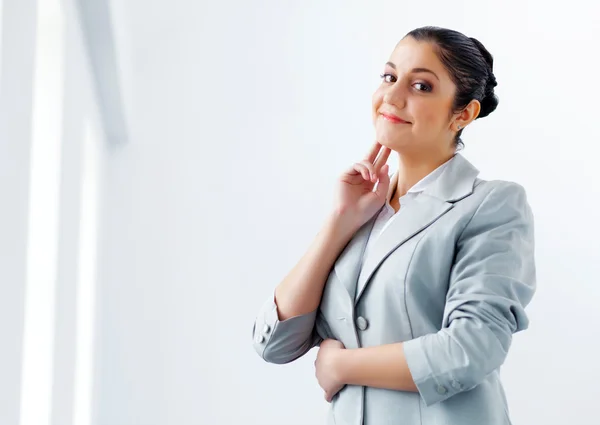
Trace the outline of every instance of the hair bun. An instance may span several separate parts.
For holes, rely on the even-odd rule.
[[[493,88],[497,86],[497,81],[495,75],[491,71],[488,75],[488,77],[487,86]]]
[[[487,80],[485,88],[484,96],[489,96],[494,94],[494,89],[497,85],[497,82],[493,72],[490,71],[488,74]]]
[[[494,88],[497,85],[496,80],[493,74],[490,74],[486,86],[483,98],[480,102],[481,106],[480,112],[477,118],[482,118],[487,116],[496,109],[499,103],[499,99],[495,93]]]

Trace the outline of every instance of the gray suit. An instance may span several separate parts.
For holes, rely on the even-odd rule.
[[[380,235],[361,268],[362,255],[375,217],[362,226],[339,256],[328,277],[319,309],[307,314],[279,322],[273,297],[267,301],[257,316],[253,331],[254,346],[258,354],[268,362],[285,363],[295,360],[326,338],[338,339],[347,349],[403,342],[408,365],[419,392],[415,393],[349,385],[335,396],[330,409],[329,424],[346,425],[481,425],[510,424],[506,400],[498,372],[507,355],[513,334],[528,327],[528,320],[524,310],[535,292],[534,233],[533,217],[524,189],[518,184],[505,181],[485,181],[477,178],[478,172],[462,155],[456,154],[438,179],[408,205],[401,208],[395,221]]]

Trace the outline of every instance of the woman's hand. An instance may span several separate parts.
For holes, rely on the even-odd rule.
[[[331,402],[333,398],[345,385],[341,379],[339,371],[339,353],[346,348],[341,342],[334,339],[327,339],[321,342],[315,363],[315,374],[319,384],[325,393],[325,398],[327,402]]]
[[[390,182],[388,172],[389,168],[386,163],[392,150],[376,142],[363,160],[354,164],[340,176],[335,209],[336,213],[345,217],[345,221],[353,223],[357,230],[381,208],[385,202]],[[373,189],[378,182],[376,190]]]

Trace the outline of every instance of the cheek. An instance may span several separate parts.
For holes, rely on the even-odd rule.
[[[442,105],[438,103],[425,102],[421,102],[413,106],[415,107],[414,112],[414,116],[417,118],[416,121],[421,127],[425,127],[430,130],[432,130],[440,126],[442,122],[442,118],[445,117],[446,112],[446,108]]]
[[[377,112],[382,103],[383,98],[383,94],[381,90],[379,89],[373,94],[372,99],[372,117],[374,121],[376,120],[377,116]]]

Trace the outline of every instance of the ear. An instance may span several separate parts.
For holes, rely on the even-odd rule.
[[[480,112],[481,106],[480,102],[474,98],[461,112],[454,116],[454,120],[452,123],[452,129],[457,132],[462,129],[463,129],[474,120],[476,119]],[[457,127],[460,126],[460,129]]]

